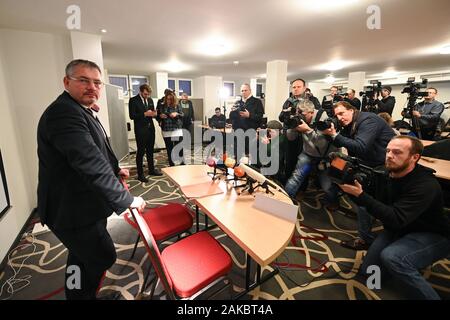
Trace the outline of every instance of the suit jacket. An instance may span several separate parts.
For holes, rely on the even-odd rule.
[[[230,118],[233,124],[233,129],[237,129],[242,128],[240,129],[246,130],[251,128],[256,129],[260,127],[264,112],[263,106],[261,100],[252,96],[250,96],[242,107],[249,111],[251,117],[247,118],[242,118],[240,115],[238,110],[232,111],[230,113]]]
[[[154,111],[155,109],[152,99],[147,99],[147,106],[145,106],[140,95],[139,94],[129,99],[129,116],[134,122],[134,129],[136,137],[144,134],[148,134],[147,128],[154,134],[154,130],[153,118],[144,116],[144,112],[150,110]]]
[[[72,229],[92,224],[109,216],[113,211],[120,213],[131,205],[133,198],[120,182],[117,175],[120,170],[117,159],[114,154],[99,121],[86,109],[74,100],[68,93],[64,92],[45,110],[39,122],[37,131],[39,166],[38,197],[38,213],[43,223],[56,230]]]

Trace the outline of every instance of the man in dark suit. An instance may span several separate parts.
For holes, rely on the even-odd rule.
[[[251,89],[249,84],[243,84],[241,87],[242,100],[243,104],[239,108],[233,107],[230,113],[230,118],[233,124],[233,129],[241,129],[246,130],[251,128],[256,130],[260,126],[264,113],[263,105],[260,99],[256,98],[252,95]]]
[[[106,228],[107,218],[112,212],[121,213],[131,206],[142,210],[145,206],[145,201],[139,197],[133,197],[124,187],[119,179],[128,177],[128,170],[120,169],[103,127],[92,111],[100,95],[102,85],[100,68],[94,63],[86,60],[74,60],[67,65],[64,80],[65,91],[45,110],[39,122],[37,134],[39,166],[38,197],[38,212],[42,223],[47,225],[68,249],[66,272],[65,291],[67,299],[95,299],[97,290],[104,272],[112,266],[116,258],[114,244]]]
[[[137,146],[136,160],[136,164],[138,176],[138,180],[142,182],[148,182],[148,180],[145,176],[143,170],[143,156],[146,154],[148,166],[148,175],[161,176],[162,174],[154,168],[154,161],[153,157],[155,138],[155,130],[153,122],[153,119],[157,114],[154,107],[153,101],[150,97],[152,90],[148,84],[144,84],[140,86],[140,93],[129,100],[129,115],[130,119],[134,120],[134,129]]]

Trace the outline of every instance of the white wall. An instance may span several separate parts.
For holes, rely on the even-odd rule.
[[[65,66],[72,58],[71,52],[70,39],[66,36],[5,29],[0,29],[0,142],[8,178],[10,196],[13,208],[0,221],[0,260],[4,257],[32,210],[36,205],[37,176],[38,168],[36,135],[37,123],[43,111],[63,90],[63,80]]]

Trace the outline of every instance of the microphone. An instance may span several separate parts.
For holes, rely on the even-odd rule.
[[[217,164],[217,159],[214,157],[210,157],[206,160],[206,164],[210,167],[215,168]]]
[[[225,166],[229,168],[233,168],[234,167],[236,163],[235,159],[231,158],[226,158],[226,160],[224,162]]]
[[[283,192],[283,190],[277,185],[255,170],[245,164],[242,163],[238,166],[243,169],[247,176],[259,183],[264,187],[269,186],[279,191]]]

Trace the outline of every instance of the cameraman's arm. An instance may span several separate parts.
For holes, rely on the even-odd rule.
[[[349,153],[357,157],[360,157],[366,153],[370,147],[371,148],[375,140],[378,127],[376,122],[373,119],[367,118],[359,124],[357,134],[352,138],[348,138],[342,135],[343,134],[339,134],[333,139],[333,144],[338,147],[345,147]]]
[[[382,221],[385,227],[393,229],[401,229],[417,219],[431,204],[435,196],[434,192],[429,192],[429,190],[434,190],[432,185],[416,183],[417,184],[411,186],[410,190],[401,198],[397,200],[391,205],[387,205],[375,199],[367,193],[363,192],[356,198],[356,202],[360,205],[366,207],[369,213],[376,218]]]
[[[394,110],[395,102],[396,102],[395,97],[388,96],[390,97],[384,102],[381,100],[377,100],[376,99],[380,114],[382,112],[386,112],[390,114],[392,114],[393,108]]]

